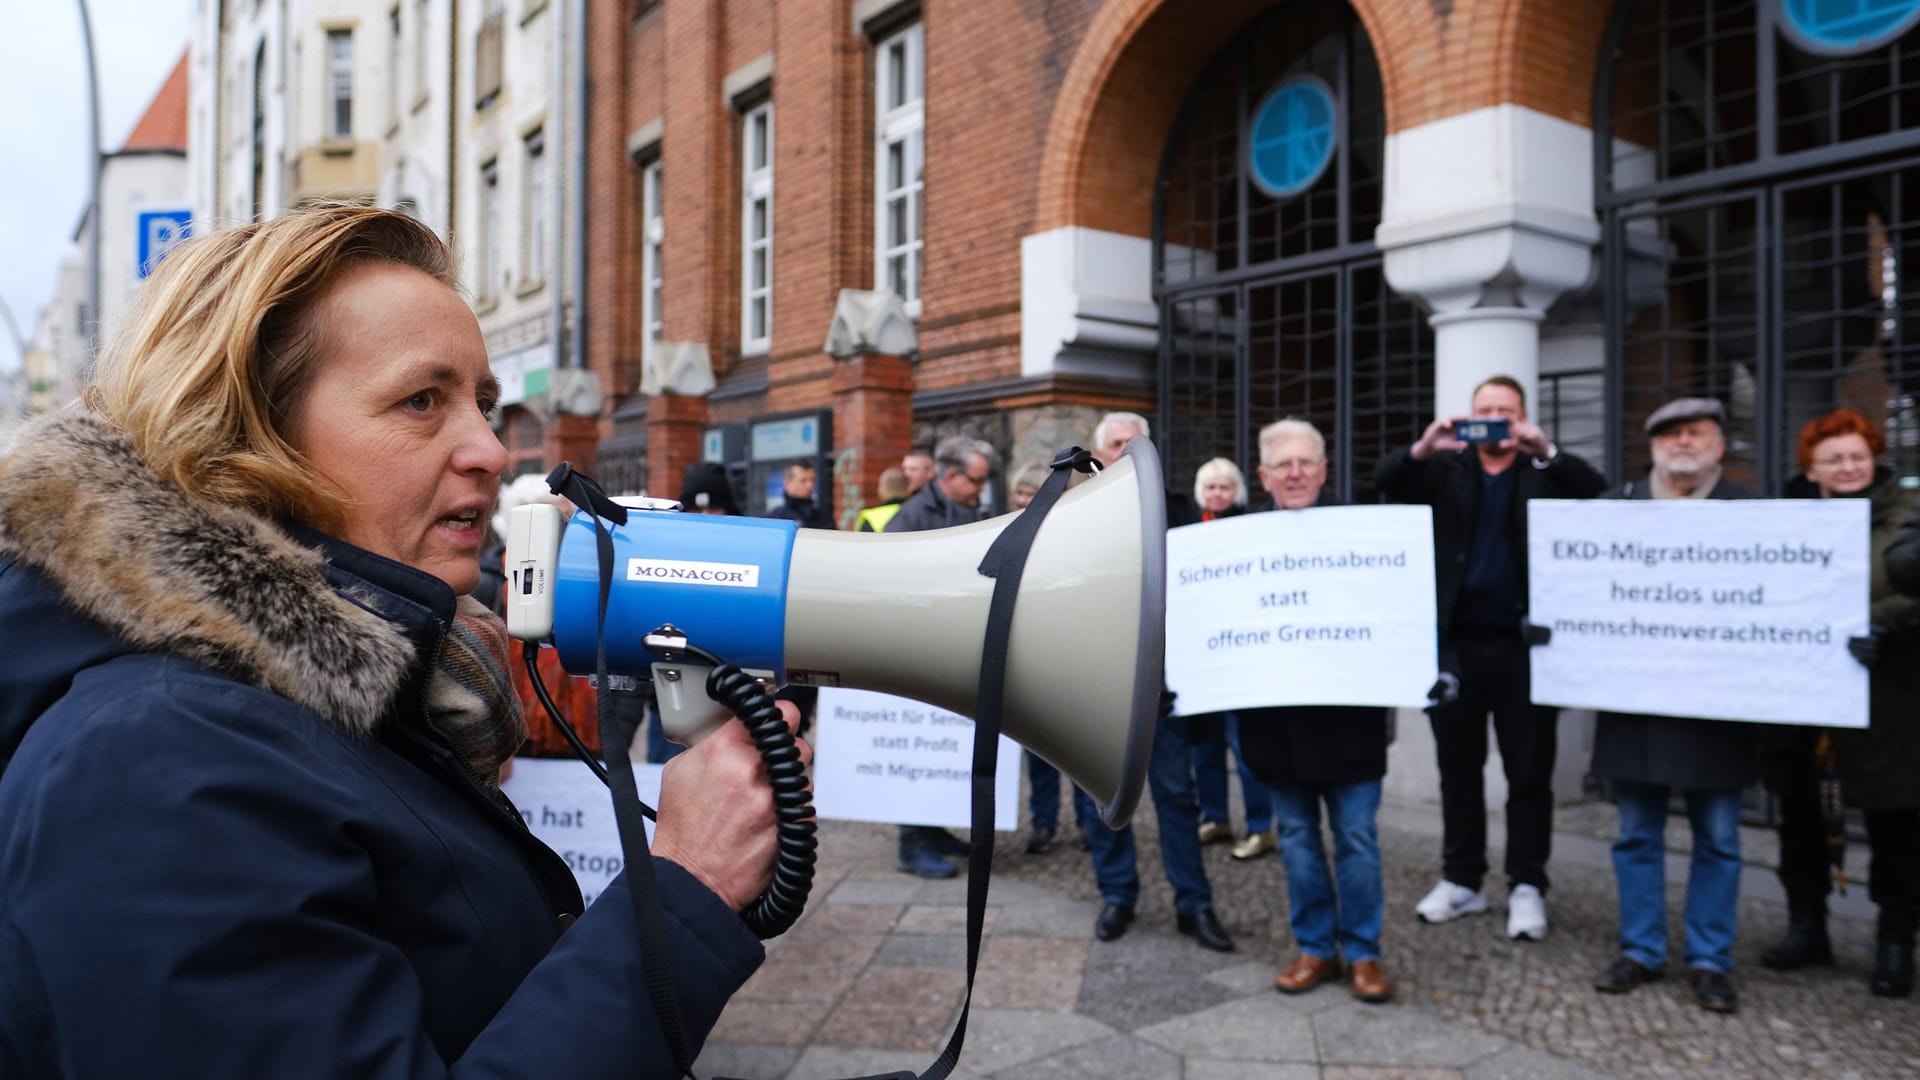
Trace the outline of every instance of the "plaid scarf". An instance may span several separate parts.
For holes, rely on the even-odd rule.
[[[473,596],[462,596],[438,653],[426,697],[430,722],[478,779],[489,788],[499,787],[501,767],[526,739],[526,726],[509,677],[511,651],[504,621]]]

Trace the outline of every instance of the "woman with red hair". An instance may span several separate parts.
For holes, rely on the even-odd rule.
[[[1786,938],[1762,957],[1763,965],[1783,971],[1833,960],[1825,923],[1829,854],[1841,851],[1840,803],[1863,810],[1872,854],[1869,894],[1879,908],[1876,960],[1869,990],[1877,996],[1903,997],[1912,992],[1916,927],[1920,927],[1920,718],[1913,703],[1920,694],[1920,600],[1898,594],[1888,581],[1884,553],[1913,505],[1888,468],[1877,463],[1886,443],[1879,429],[1853,409],[1840,408],[1807,422],[1798,437],[1797,456],[1807,482],[1823,498],[1864,498],[1871,501],[1870,636],[1855,643],[1854,655],[1870,668],[1870,724],[1867,729],[1808,732],[1768,754],[1767,782],[1781,801],[1779,874],[1788,896],[1790,921]],[[1822,781],[1839,778],[1839,800],[1823,797]]]

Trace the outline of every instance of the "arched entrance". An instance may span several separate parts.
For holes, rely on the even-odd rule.
[[[1159,420],[1170,485],[1184,490],[1203,461],[1222,455],[1253,471],[1258,427],[1287,415],[1312,421],[1327,435],[1333,487],[1343,497],[1371,498],[1373,466],[1389,449],[1412,441],[1425,425],[1432,402],[1432,337],[1419,306],[1389,290],[1372,237],[1381,215],[1386,119],[1380,69],[1367,35],[1350,6],[1335,0],[1294,0],[1260,15],[1217,54],[1190,91],[1169,139],[1155,193],[1153,216],[1154,290],[1160,313]]]
[[[1596,95],[1596,205],[1603,224],[1611,474],[1636,477],[1648,464],[1643,418],[1664,400],[1689,393],[1719,397],[1731,410],[1728,472],[1759,491],[1774,495],[1797,468],[1792,448],[1799,426],[1814,415],[1845,404],[1876,420],[1899,419],[1888,435],[1909,476],[1920,470],[1912,396],[1920,392],[1920,328],[1914,317],[1920,298],[1909,270],[1920,245],[1920,0],[1834,6],[1800,0],[1626,0],[1616,10],[1601,58]]]

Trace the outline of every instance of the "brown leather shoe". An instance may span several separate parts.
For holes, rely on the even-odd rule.
[[[1274,984],[1279,992],[1290,994],[1303,993],[1338,975],[1340,968],[1339,962],[1334,959],[1321,959],[1303,953],[1298,955],[1287,968],[1275,977]]]
[[[1354,962],[1351,968],[1351,984],[1354,997],[1366,1003],[1382,1003],[1389,1000],[1393,991],[1392,983],[1385,974],[1380,961],[1376,960]]]

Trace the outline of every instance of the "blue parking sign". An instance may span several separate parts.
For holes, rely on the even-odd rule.
[[[144,280],[170,249],[190,235],[191,212],[186,210],[140,212],[137,216],[138,238],[138,254],[137,277]]]

